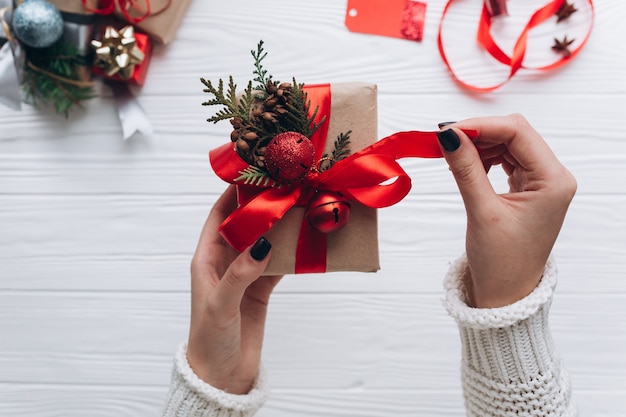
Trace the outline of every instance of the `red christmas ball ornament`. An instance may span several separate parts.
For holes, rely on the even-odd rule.
[[[336,192],[326,191],[319,191],[313,196],[308,205],[305,215],[312,227],[323,233],[328,233],[336,231],[342,228],[348,223],[350,214],[350,202],[341,194]]]
[[[272,138],[266,148],[265,155],[265,166],[272,177],[282,182],[289,183],[300,181],[305,177],[313,165],[315,157],[315,151],[312,142],[305,136],[299,133],[290,131],[281,133]]]

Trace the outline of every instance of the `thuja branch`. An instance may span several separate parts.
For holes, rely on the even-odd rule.
[[[248,120],[251,107],[254,98],[252,92],[252,84],[250,81],[243,95],[240,99],[237,94],[237,85],[235,84],[232,76],[230,76],[227,93],[224,90],[224,81],[220,79],[216,88],[211,81],[201,78],[201,82],[207,87],[203,91],[211,94],[215,97],[201,104],[205,106],[221,105],[225,106],[211,117],[206,120],[215,123],[222,120],[231,119],[238,116],[244,120]]]
[[[254,66],[255,68],[253,72],[255,76],[254,81],[258,82],[254,89],[264,91],[267,84],[271,81],[272,77],[270,74],[268,77],[268,71],[263,67],[262,62],[267,56],[267,52],[264,51],[263,45],[264,41],[260,40],[257,46],[257,51],[252,50],[251,53],[254,60]]]

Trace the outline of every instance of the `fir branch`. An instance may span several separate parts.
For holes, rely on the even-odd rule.
[[[322,166],[320,163],[320,170],[323,171],[330,168],[337,162],[345,158],[350,155],[350,151],[348,147],[350,143],[350,135],[353,131],[347,131],[349,132],[339,134],[334,144],[334,148],[332,152],[332,156],[325,154],[323,155],[322,160],[324,163]]]
[[[311,103],[303,89],[304,84],[299,84],[293,77],[293,84],[292,103],[286,107],[289,111],[286,116],[281,122],[285,131],[294,131],[302,134],[310,138],[315,132],[325,121],[325,116],[316,124],[315,119],[319,110],[318,105],[309,116]]]
[[[344,133],[340,133],[336,140],[334,144],[334,149],[332,152],[332,159],[337,162],[345,158],[350,155],[350,149],[347,147],[350,143],[350,136],[353,131],[348,131]]]
[[[321,126],[326,120],[326,115],[323,116],[319,122],[315,123],[315,119],[319,110],[319,106],[316,106],[316,108],[308,119],[308,124],[310,127],[310,135],[312,136]],[[307,115],[310,107],[310,101],[307,101],[306,109]]]
[[[36,106],[42,103],[52,103],[57,113],[62,114],[67,118],[71,109],[75,106],[82,107],[82,101],[95,97],[90,82],[81,81],[78,76],[78,71],[82,61],[77,49],[71,45],[64,44],[59,42],[48,48],[25,48],[27,63],[24,68],[24,75],[23,90],[28,100]]]
[[[266,187],[276,187],[280,188],[281,184],[280,184],[275,180],[270,177],[266,172],[255,166],[250,165],[242,171],[239,171],[240,176],[234,179],[234,182],[243,181],[245,185],[252,185]]]

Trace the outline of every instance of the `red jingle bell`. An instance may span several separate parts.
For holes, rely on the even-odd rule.
[[[348,223],[350,214],[350,202],[341,194],[336,192],[326,191],[319,191],[314,195],[310,201],[305,214],[311,226],[323,233],[328,233],[336,231],[342,228]]]

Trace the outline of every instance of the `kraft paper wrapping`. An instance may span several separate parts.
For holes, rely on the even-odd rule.
[[[151,36],[156,41],[163,44],[169,43],[174,37],[191,2],[191,0],[171,0],[168,7],[168,0],[150,0],[150,7],[153,14],[138,23],[133,25]],[[121,10],[117,9],[115,14],[123,20],[124,16]]]
[[[336,138],[341,133],[351,130],[350,141],[350,151],[353,153],[377,141],[377,88],[375,84],[361,83],[339,83],[331,85],[332,96],[328,135],[324,152],[332,152]],[[377,222],[377,211],[355,202],[351,202],[350,220],[346,226],[340,230],[327,235],[327,272],[338,271],[351,271],[374,272],[380,269],[379,260]],[[301,224],[306,207],[294,207],[264,235],[272,244],[272,257],[264,275],[293,274],[295,269],[295,253]]]
[[[61,12],[65,12],[79,14],[92,14],[92,12],[87,11],[80,0],[47,0],[56,6]],[[86,4],[89,8],[96,9],[98,8],[98,0],[87,0]]]

